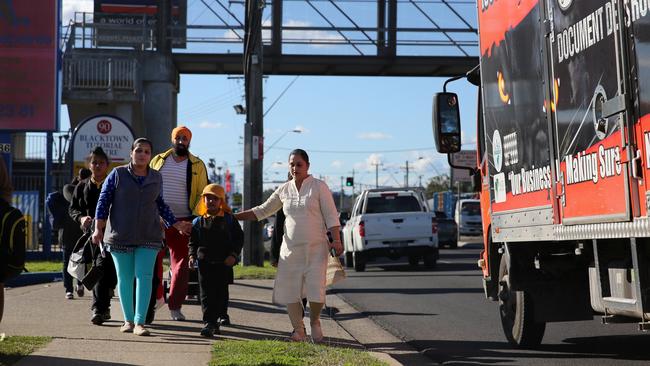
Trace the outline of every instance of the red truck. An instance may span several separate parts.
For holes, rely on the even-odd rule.
[[[541,343],[547,322],[591,320],[595,314],[602,314],[603,323],[635,322],[640,330],[650,330],[650,85],[650,2],[646,0],[617,1],[613,0],[479,0],[477,5],[480,40],[480,65],[465,76],[479,88],[479,111],[477,119],[477,158],[474,173],[475,189],[480,192],[484,247],[479,260],[486,297],[498,302],[505,336],[515,347],[535,347]],[[460,121],[457,95],[446,91],[447,82],[443,92],[435,95],[433,105],[434,138],[439,152],[451,154],[461,150]]]

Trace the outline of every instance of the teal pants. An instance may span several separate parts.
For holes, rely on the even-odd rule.
[[[159,250],[147,248],[136,248],[133,252],[125,253],[111,253],[114,261],[118,279],[119,300],[121,305],[125,321],[131,322],[140,325],[144,324],[152,290],[152,278],[156,257]],[[133,294],[134,278],[136,283],[135,312],[134,307]]]

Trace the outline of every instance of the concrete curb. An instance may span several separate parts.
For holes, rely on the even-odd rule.
[[[19,287],[38,284],[53,282],[59,282],[63,280],[62,272],[35,272],[23,273],[18,276],[4,283],[6,287]]]
[[[349,304],[342,298],[335,294],[327,294],[327,306],[336,312],[331,316],[339,325],[376,357],[392,366],[402,365],[417,366],[434,364],[431,360],[401,339],[393,335]]]

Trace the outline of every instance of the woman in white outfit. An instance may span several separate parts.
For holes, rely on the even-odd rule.
[[[285,305],[294,330],[290,338],[293,341],[305,341],[306,337],[302,316],[302,298],[308,298],[310,310],[311,335],[314,342],[322,341],[323,335],[320,323],[320,314],[325,301],[326,273],[329,249],[333,247],[338,257],[343,250],[340,238],[340,226],[336,209],[332,195],[326,183],[308,175],[309,159],[305,150],[297,149],[289,154],[289,168],[292,179],[282,185],[262,204],[249,210],[234,214],[237,220],[261,220],[282,209],[286,216],[283,240],[281,247],[273,294],[273,302]],[[326,232],[331,231],[333,242],[329,244]]]

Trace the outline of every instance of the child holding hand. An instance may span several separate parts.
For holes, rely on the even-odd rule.
[[[204,326],[200,333],[203,337],[211,337],[215,334],[220,334],[219,330],[220,320],[228,319],[228,287],[233,281],[233,269],[243,245],[243,232],[238,222],[234,217],[225,199],[225,190],[218,184],[209,184],[203,190],[197,210],[200,216],[193,220],[191,236],[189,242],[189,266],[192,267],[198,264],[198,277],[200,289],[200,297],[203,316]]]

